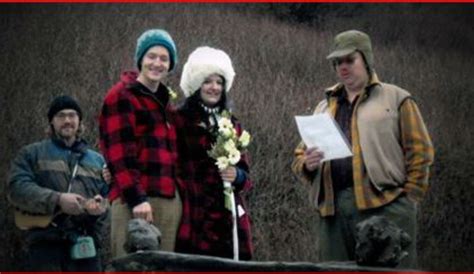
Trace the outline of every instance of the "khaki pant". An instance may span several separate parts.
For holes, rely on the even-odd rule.
[[[148,197],[148,202],[152,205],[154,225],[158,227],[162,234],[160,250],[167,251],[174,251],[177,232],[180,223],[182,212],[182,204],[179,194],[176,192],[175,198]],[[120,198],[113,201],[111,208],[111,250],[112,258],[125,255],[127,255],[123,247],[126,240],[126,237],[128,222],[132,217],[131,211],[126,203],[122,203]]]
[[[409,255],[401,261],[397,268],[417,268],[416,235],[416,218],[417,209],[415,203],[412,202],[404,195],[387,205],[378,208],[361,211],[356,208],[354,192],[353,188],[348,188],[339,192],[336,199],[336,212],[335,216],[321,218],[319,229],[319,241],[320,261],[344,261],[355,260],[355,247],[356,243],[355,236],[356,227],[357,223],[376,215],[383,216],[393,222],[410,235],[412,241],[407,250]]]

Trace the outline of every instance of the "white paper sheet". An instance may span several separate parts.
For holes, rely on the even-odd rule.
[[[296,121],[300,135],[303,141],[308,148],[317,147],[324,153],[324,157],[322,161],[326,161],[336,159],[349,157],[353,155],[350,148],[347,140],[332,117],[327,112],[322,114],[318,114],[307,116],[295,116]]]

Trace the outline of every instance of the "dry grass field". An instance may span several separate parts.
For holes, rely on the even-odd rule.
[[[239,5],[195,4],[98,4],[12,5],[2,4],[0,15],[0,175],[6,179],[10,162],[20,147],[43,138],[47,122],[46,115],[48,104],[55,95],[64,94],[75,96],[82,104],[87,130],[86,138],[96,147],[98,134],[97,117],[105,92],[119,77],[121,70],[133,68],[133,55],[136,39],[146,29],[159,27],[169,31],[177,43],[180,62],[176,71],[169,78],[169,84],[177,90],[182,66],[190,52],[198,46],[207,45],[223,49],[232,57],[237,75],[230,95],[234,102],[236,114],[254,137],[250,150],[252,161],[251,172],[256,185],[248,197],[253,226],[256,260],[317,261],[316,225],[318,221],[317,213],[308,205],[306,190],[293,176],[290,170],[293,149],[299,141],[293,115],[309,114],[318,101],[323,98],[323,89],[336,81],[331,67],[325,59],[332,37],[338,32],[349,29],[360,29],[371,35],[374,47],[376,70],[383,81],[396,84],[410,91],[418,102],[436,147],[436,160],[433,170],[430,190],[419,211],[419,255],[421,268],[436,271],[469,271],[474,269],[474,204],[472,200],[474,189],[473,155],[470,150],[474,147],[474,121],[471,108],[474,102],[473,58],[474,38],[474,5],[436,5],[374,4],[370,5],[322,4],[318,5],[246,4]],[[22,270],[18,264],[21,253],[21,234],[13,225],[12,214],[5,197],[5,182],[0,187],[0,207],[3,213],[0,217],[0,271]]]

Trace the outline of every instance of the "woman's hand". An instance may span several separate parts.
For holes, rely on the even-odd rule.
[[[231,166],[225,169],[220,171],[220,173],[221,177],[224,182],[229,182],[231,183],[235,181],[237,175],[237,171],[235,167]]]

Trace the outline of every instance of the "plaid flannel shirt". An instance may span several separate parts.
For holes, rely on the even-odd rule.
[[[149,91],[136,80],[139,75],[135,72],[126,72],[122,74],[121,81],[111,88],[106,95],[99,120],[100,130],[100,147],[113,177],[110,195],[111,201],[119,197],[126,201],[131,208],[147,200],[147,196],[174,197],[176,186],[176,164],[177,160],[176,129],[171,121],[174,111],[168,103],[168,88],[161,83],[155,95]]]
[[[434,152],[430,137],[428,133],[416,103],[410,97],[403,101],[399,108],[400,143],[402,144],[405,162],[406,172],[406,179],[403,186],[396,188],[389,188],[382,191],[375,189],[374,185],[370,182],[364,162],[359,139],[359,133],[357,125],[357,108],[364,97],[363,93],[356,104],[353,114],[351,129],[352,136],[353,168],[354,188],[357,207],[361,210],[379,207],[389,203],[404,192],[414,200],[421,201],[428,188],[429,168],[433,162]],[[320,171],[320,176],[322,181],[322,185],[315,188],[319,190],[317,200],[318,209],[322,217],[334,215],[335,210],[334,205],[334,193],[332,183],[330,162],[323,163],[321,168],[314,172],[308,172],[304,166],[304,151],[307,149],[302,141],[295,150],[295,158],[292,165],[292,170],[299,179],[311,185],[321,183],[314,181],[316,173]],[[329,113],[334,117],[337,110],[337,97],[328,96],[328,105]],[[369,87],[380,83],[375,73],[372,81],[369,85]],[[337,90],[333,89],[328,91],[329,95]]]

